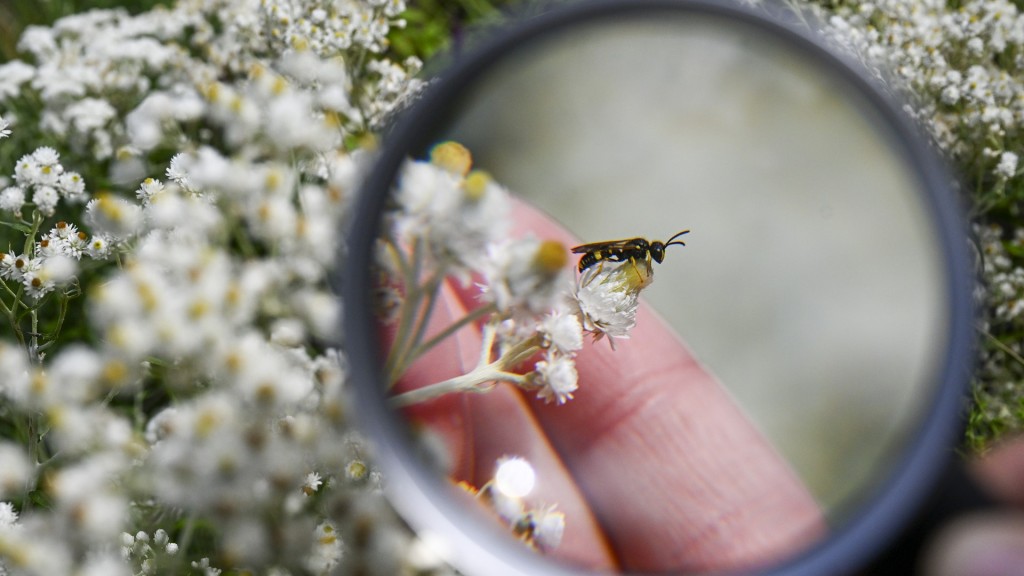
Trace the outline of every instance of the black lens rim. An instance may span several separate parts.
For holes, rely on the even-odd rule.
[[[414,527],[446,538],[456,566],[471,574],[572,574],[580,572],[522,551],[520,546],[465,510],[432,471],[423,466],[408,445],[405,432],[385,404],[376,335],[371,267],[388,193],[404,159],[427,148],[451,115],[450,105],[488,69],[529,42],[586,23],[632,16],[649,16],[652,12],[687,13],[728,19],[775,37],[848,83],[891,132],[894,147],[904,151],[908,166],[919,176],[944,261],[949,310],[947,347],[936,377],[939,386],[901,460],[859,514],[855,514],[828,538],[783,565],[767,568],[762,574],[797,576],[844,573],[866,564],[907,524],[947,462],[960,430],[961,410],[973,366],[974,354],[973,266],[968,248],[966,222],[952,188],[950,173],[917,128],[871,74],[847,56],[833,51],[812,29],[791,24],[772,12],[719,0],[593,0],[560,5],[503,30],[451,65],[397,122],[363,184],[336,283],[341,287],[344,309],[343,330],[357,417],[372,443],[394,506]]]

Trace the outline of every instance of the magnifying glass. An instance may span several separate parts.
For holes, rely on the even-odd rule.
[[[949,457],[970,367],[972,333],[971,270],[965,231],[945,169],[873,75],[831,49],[797,14],[701,0],[609,0],[565,5],[517,24],[455,61],[391,130],[364,187],[344,270],[346,336],[359,409],[397,509],[456,566],[468,574],[671,573],[739,572],[825,574],[854,568],[871,558],[908,522]]]

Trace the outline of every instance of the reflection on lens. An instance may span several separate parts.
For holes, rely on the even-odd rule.
[[[756,568],[784,561],[822,541],[879,482],[918,424],[919,397],[929,392],[948,321],[942,257],[921,183],[893,134],[844,78],[759,30],[706,15],[639,17],[581,25],[516,50],[470,82],[453,105],[452,120],[394,173],[376,244],[375,293],[387,401],[459,501],[535,553],[572,566],[604,571],[693,573]]]

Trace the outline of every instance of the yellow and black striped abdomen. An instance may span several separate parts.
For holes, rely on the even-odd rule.
[[[639,238],[625,240],[591,244],[576,247],[572,251],[583,254],[579,262],[578,269],[581,272],[594,265],[605,260],[620,262],[633,258],[646,258],[649,248],[649,244],[646,239]]]
[[[583,255],[578,264],[578,270],[581,272],[603,260],[607,257],[604,250],[596,250],[598,251],[589,252]]]

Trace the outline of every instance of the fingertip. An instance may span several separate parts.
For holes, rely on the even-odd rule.
[[[1024,576],[1024,515],[1001,512],[972,515],[960,518],[944,528],[926,550],[922,562],[922,575],[931,576]]]
[[[982,487],[1001,500],[1014,505],[1024,506],[1024,436],[1001,443],[982,456],[975,459],[970,465],[970,471]]]

